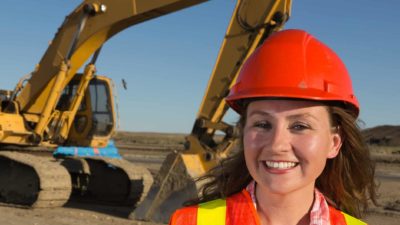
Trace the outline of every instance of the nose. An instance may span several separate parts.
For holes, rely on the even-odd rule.
[[[291,147],[290,140],[290,131],[283,126],[276,126],[272,129],[269,144],[269,148],[271,152],[276,153],[285,152],[289,151]]]

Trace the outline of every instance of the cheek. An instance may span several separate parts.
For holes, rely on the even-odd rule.
[[[249,134],[249,132],[245,132],[243,136],[243,143],[244,153],[247,163],[248,158],[250,158],[254,153],[254,144],[252,135]]]
[[[262,147],[268,139],[267,135],[266,134],[255,129],[254,129],[249,128],[244,130],[243,139],[243,143],[245,148],[254,149],[258,149]]]
[[[295,154],[299,157],[304,159],[309,162],[311,162],[315,165],[319,164],[321,165],[325,165],[326,160],[330,145],[327,137],[322,137],[319,135],[307,135],[309,136],[304,136],[300,138],[296,138],[292,143],[296,153]]]
[[[310,135],[305,135],[300,137],[294,138],[292,143],[296,145],[297,146],[308,149],[311,151],[316,151],[320,152],[322,150],[327,149],[330,145],[329,138],[325,136],[327,135],[313,134],[308,134]]]
[[[244,156],[245,156],[246,163],[249,169],[250,169],[257,159],[257,158],[261,151],[262,147],[262,139],[256,132],[248,131],[245,130],[243,137]]]
[[[292,139],[292,145],[293,145],[295,149],[301,150],[301,152],[308,153],[316,153],[320,151],[321,145],[321,141],[317,136],[313,135],[303,135],[305,136],[300,136]]]
[[[254,149],[254,145],[250,138],[248,136],[244,135],[243,139],[244,155],[245,161],[245,165],[251,177],[255,178],[257,175],[257,159],[258,155],[256,149]]]

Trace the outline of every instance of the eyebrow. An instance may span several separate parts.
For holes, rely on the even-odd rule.
[[[293,119],[304,118],[308,118],[308,117],[318,121],[318,118],[313,115],[309,113],[298,113],[300,114],[296,114],[288,116],[288,119]],[[256,110],[252,112],[247,116],[249,117],[254,115],[258,115],[265,116],[273,117],[270,113],[260,110]]]
[[[318,121],[319,119],[313,115],[308,113],[300,113],[302,114],[297,114],[291,115],[287,118],[291,119],[304,118],[313,118],[313,119]]]
[[[255,115],[270,116],[271,116],[271,114],[267,112],[260,110],[254,110],[256,111],[252,111],[248,116],[249,117]]]

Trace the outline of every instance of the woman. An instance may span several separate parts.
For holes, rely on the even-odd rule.
[[[303,225],[366,224],[355,218],[361,216],[362,209],[366,209],[368,198],[375,202],[374,166],[368,152],[355,121],[359,113],[359,104],[353,93],[350,77],[343,63],[331,49],[303,30],[287,30],[276,33],[266,40],[249,58],[244,65],[235,84],[226,99],[228,104],[241,115],[239,126],[241,133],[241,151],[223,162],[202,179],[207,181],[197,205],[188,206],[175,212],[171,219],[171,225],[233,224],[260,225],[282,224],[286,225],[295,224]]]

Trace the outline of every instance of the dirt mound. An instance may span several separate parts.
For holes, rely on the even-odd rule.
[[[371,128],[366,129],[362,132],[364,137],[368,144],[374,145],[391,146],[400,146],[400,127],[398,124],[397,126],[391,125],[385,125],[381,126],[378,126]]]
[[[183,145],[185,142],[185,137],[187,134],[162,133],[148,132],[139,132],[121,131],[117,131],[113,138],[117,144],[130,144],[153,145]]]

